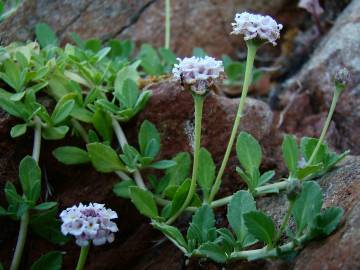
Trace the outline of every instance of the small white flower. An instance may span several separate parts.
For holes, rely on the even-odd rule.
[[[118,218],[118,216],[116,212],[110,209],[105,208],[104,204],[91,203],[88,205],[84,205],[80,203],[78,206],[74,206],[62,211],[60,217],[63,223],[61,226],[61,232],[65,235],[69,234],[75,236],[77,245],[82,246],[87,246],[91,242],[95,245],[102,245],[108,242],[110,243],[114,241],[114,235],[113,233],[118,231],[117,224],[110,220]]]
[[[212,57],[207,56],[203,58],[192,56],[194,57],[189,58],[187,57],[183,59],[177,58],[179,63],[174,65],[172,72],[174,78],[182,83],[187,85],[191,87],[191,90],[198,94],[203,95],[214,82],[214,80],[219,78],[224,71],[223,62],[217,60]]]
[[[351,81],[351,77],[350,73],[348,69],[344,67],[336,71],[334,78],[336,83],[343,84],[341,85],[346,85]]]
[[[324,11],[319,2],[319,0],[300,0],[298,4],[298,7],[302,8],[306,10],[310,13],[316,16],[318,16],[324,12]]]
[[[244,40],[249,40],[257,38],[269,41],[271,43],[275,46],[276,45],[276,41],[280,36],[280,31],[283,27],[283,25],[276,22],[272,17],[253,14],[246,12],[241,13],[237,13],[235,16],[235,23],[232,23],[233,29],[232,34],[239,34],[244,35]]]

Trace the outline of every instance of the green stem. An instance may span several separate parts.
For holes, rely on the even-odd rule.
[[[170,43],[171,25],[171,0],[165,0],[165,47],[166,49],[170,49]]]
[[[22,255],[26,240],[28,228],[29,220],[29,211],[25,211],[21,218],[21,220],[18,238],[14,255],[10,268],[10,270],[17,270],[19,267]]]
[[[281,236],[283,233],[289,221],[293,207],[294,207],[294,201],[290,201],[290,204],[284,218],[277,235],[274,241],[274,246],[280,240]]]
[[[20,223],[20,227],[17,242],[13,258],[10,268],[10,270],[17,270],[19,267],[24,248],[26,240],[29,222],[30,216],[29,217],[29,212],[27,209],[22,216]],[[39,118],[35,116],[34,121],[35,125],[34,130],[34,139],[33,146],[32,157],[38,164],[39,160],[41,147],[41,122]]]
[[[85,265],[86,261],[89,251],[90,247],[90,243],[86,246],[81,248],[81,250],[78,262],[76,268],[76,270],[83,270]]]
[[[232,130],[225,154],[220,168],[213,187],[210,194],[209,201],[210,202],[213,200],[219,190],[221,184],[221,180],[226,166],[231,153],[234,142],[238,131],[243,110],[245,103],[245,101],[251,81],[253,65],[254,63],[256,53],[258,46],[255,45],[247,41],[247,46],[248,50],[245,75],[244,80],[242,92],[237,113]]]
[[[199,154],[201,142],[201,131],[202,113],[203,109],[204,97],[200,95],[194,94],[193,95],[195,106],[195,135],[193,165],[192,175],[190,188],[186,198],[182,206],[166,223],[169,224],[173,223],[180,214],[181,214],[191,201],[194,195],[196,188],[198,169]]]
[[[79,121],[75,119],[71,119],[71,122],[74,127],[78,132],[86,144],[90,143],[89,142],[88,135],[86,131],[83,126],[79,123]]]
[[[118,121],[113,117],[112,118],[112,125],[118,141],[122,149],[124,149],[124,146],[129,143],[128,142],[124,132],[123,131]],[[142,189],[147,190],[147,188],[141,175],[138,169],[133,172],[133,176],[136,183],[138,187],[139,187]],[[120,172],[120,176],[118,171],[117,173],[120,177],[121,173]]]
[[[269,258],[278,256],[279,254],[288,252],[293,250],[297,245],[301,245],[303,243],[307,240],[307,235],[304,235],[299,238],[296,239],[296,241],[292,241],[282,245],[278,247],[270,248],[267,246],[263,247],[265,248],[258,249],[241,251],[237,252],[233,252],[230,256],[230,260],[247,259],[253,259],[251,258],[262,259]]]
[[[333,97],[330,109],[326,120],[319,139],[317,144],[307,164],[307,165],[311,165],[315,158],[323,142],[328,129],[338,100],[340,93],[340,91],[335,91]]]

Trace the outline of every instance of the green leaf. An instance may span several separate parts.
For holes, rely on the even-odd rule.
[[[69,129],[69,127],[67,126],[60,126],[56,127],[48,127],[44,128],[42,133],[42,137],[47,140],[59,140],[64,138],[67,133]]]
[[[169,185],[179,185],[189,176],[191,164],[191,158],[189,153],[185,152],[181,152],[176,155],[173,159],[176,163],[176,165],[166,170],[166,175],[169,179]]]
[[[298,152],[298,145],[297,145],[295,137],[292,135],[285,135],[283,140],[282,147],[283,158],[288,168],[290,173],[294,176],[296,175],[298,160],[299,153]]]
[[[130,180],[124,180],[126,181],[122,181],[114,185],[113,190],[114,193],[119,197],[128,199],[129,197],[130,199],[130,194],[129,187],[134,186],[136,185],[134,181]]]
[[[58,251],[52,251],[42,256],[32,265],[30,270],[61,270],[62,264],[62,253]]]
[[[101,40],[97,39],[88,39],[90,40],[86,40],[85,44],[85,48],[92,51],[96,53],[97,52],[100,50],[102,45]]]
[[[138,73],[137,69],[140,64],[141,61],[137,60],[139,61],[136,61],[130,65],[124,67],[117,73],[114,85],[115,91],[115,96],[117,97],[121,92],[124,86],[124,82],[128,79],[129,79],[137,83],[140,77]]]
[[[176,191],[173,198],[172,203],[172,212],[170,213],[174,214],[179,210],[180,210],[184,203],[188,194],[190,188],[191,182],[189,179],[186,179]]]
[[[12,94],[7,92],[4,90],[0,88],[0,107],[4,110],[9,114],[27,121],[31,114],[31,113],[27,107],[21,102],[17,101],[12,101],[10,98]]]
[[[205,148],[201,148],[199,152],[199,163],[200,165],[198,169],[198,182],[200,186],[202,189],[204,196],[204,198],[208,198],[211,189],[215,179],[215,165],[211,155]]]
[[[100,109],[99,109],[93,114],[92,121],[92,122],[97,132],[102,136],[105,141],[107,141],[111,142],[112,140],[113,133],[112,122],[111,118],[107,113]]]
[[[69,165],[78,164],[82,164],[90,162],[90,160],[87,152],[80,148],[71,146],[66,146],[62,147],[59,147],[55,149],[52,153],[55,158],[60,162]]]
[[[4,208],[0,206],[0,217],[9,215],[8,211]]]
[[[175,227],[163,223],[155,222],[157,221],[152,221],[152,225],[157,229],[159,230],[165,235],[177,246],[185,253],[187,252],[188,248],[187,244],[184,238],[179,230]]]
[[[136,83],[132,80],[130,79],[126,79],[123,84],[121,89],[119,89],[116,93],[116,97],[120,100],[121,104],[127,108],[133,108],[135,105],[137,101],[139,94],[139,90]]]
[[[328,208],[324,210],[324,212],[317,215],[311,227],[311,234],[314,236],[327,236],[331,234],[336,228],[340,221],[340,220],[344,213],[344,209],[337,207],[331,207],[333,208]]]
[[[263,185],[269,181],[274,177],[275,173],[275,171],[271,170],[272,171],[268,171],[261,175],[259,180],[259,184],[260,186]]]
[[[139,57],[141,60],[141,66],[148,75],[157,76],[157,75],[161,75],[163,72],[163,68],[158,54],[154,48],[149,44],[142,44],[141,49],[140,47]]]
[[[12,138],[15,138],[20,136],[26,133],[27,128],[27,124],[20,124],[13,126],[11,129],[10,134]]]
[[[253,238],[249,234],[244,219],[244,214],[248,213],[248,212],[256,210],[256,203],[253,197],[249,192],[245,191],[237,191],[233,196],[231,200],[228,205],[227,218],[231,227],[236,235],[237,239],[241,246],[245,246],[246,242],[251,242],[248,238]]]
[[[244,220],[249,232],[257,239],[264,242],[268,245],[271,246],[273,242],[275,235],[276,231],[275,230],[275,226],[271,218],[263,213],[259,211],[254,211],[244,214]]]
[[[304,136],[301,140],[301,148],[302,154],[306,161],[310,161],[309,160],[313,152],[314,151],[319,140],[315,138],[305,137]],[[326,156],[327,156],[328,150],[327,146],[325,144],[321,144],[317,153],[315,157],[312,162],[312,164],[316,164],[321,163],[325,160]]]
[[[27,156],[21,160],[19,167],[19,173],[20,181],[22,188],[23,191],[28,200],[35,202],[39,199],[41,190],[41,171],[37,163],[32,157],[28,156]]]
[[[302,168],[298,168],[297,171],[296,175],[298,179],[302,180],[303,179],[306,177],[319,172],[321,171],[323,167],[321,163],[318,164],[313,165],[309,165]]]
[[[214,212],[213,211],[209,205],[205,204],[198,209],[193,216],[188,231],[188,239],[190,235],[190,239],[191,238],[195,235],[197,235],[196,240],[198,244],[202,244],[207,242],[211,242],[215,240],[216,235],[215,220]],[[198,234],[194,233],[194,230],[199,232]]]
[[[35,30],[36,38],[42,48],[44,48],[47,46],[58,46],[58,40],[55,33],[53,31],[50,26],[44,23],[38,23],[37,25],[36,23]]]
[[[57,104],[51,116],[51,118],[54,124],[56,125],[60,123],[66,119],[71,113],[75,105],[75,101],[73,100],[65,100],[67,101],[60,100]]]
[[[292,213],[295,219],[297,234],[301,234],[306,227],[311,225],[316,215],[320,213],[323,201],[321,188],[316,182],[312,181],[308,181],[303,184],[302,191],[300,195],[296,200],[293,208]]]
[[[41,237],[55,244],[63,244],[67,242],[68,238],[64,236],[61,232],[60,227],[61,225],[59,220],[57,219],[58,215],[58,207],[54,207],[46,211],[39,211],[32,215],[30,221],[30,227],[32,231]]]
[[[155,126],[150,122],[146,120],[141,125],[139,133],[138,138],[140,149],[141,154],[146,157],[150,157],[154,158],[158,153],[160,150],[160,135]]]
[[[151,192],[142,189],[136,186],[134,186],[129,188],[130,192],[130,196],[131,200],[139,211],[142,214],[150,218],[157,218],[158,216],[158,210],[155,201]]]
[[[172,167],[176,165],[176,162],[173,160],[162,160],[151,164],[149,167],[157,169],[167,169]]]
[[[107,172],[122,171],[126,170],[123,163],[120,160],[115,150],[114,151],[111,147],[104,144],[98,143],[89,143],[91,144],[87,144],[87,149],[89,158],[97,171],[107,173]]]
[[[236,148],[237,156],[241,164],[247,173],[250,174],[253,172],[254,168],[259,168],[261,162],[262,156],[262,154],[261,147],[257,141],[253,136],[248,133],[244,132],[240,132],[239,136],[238,136]]]
[[[198,250],[202,255],[218,263],[225,263],[227,260],[227,256],[223,249],[218,245],[214,243],[206,243],[202,245],[201,245],[199,249]]]
[[[14,185],[10,182],[6,182],[5,186],[4,191],[7,201],[9,205],[9,212],[10,212],[15,215],[18,211],[19,206],[23,203],[24,203],[24,199],[18,194]]]
[[[45,202],[37,205],[33,208],[34,210],[43,211],[48,210],[52,208],[57,206],[57,202]]]

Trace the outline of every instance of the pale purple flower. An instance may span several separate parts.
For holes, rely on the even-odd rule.
[[[95,245],[102,245],[108,242],[110,243],[114,241],[114,233],[118,231],[117,225],[110,219],[115,219],[119,216],[113,210],[105,208],[104,204],[92,203],[88,205],[84,205],[80,203],[78,206],[73,206],[61,212],[60,217],[62,221],[61,230],[64,235],[73,235],[76,239],[76,244],[80,246],[88,246],[90,241]]]
[[[246,12],[241,13],[237,13],[235,16],[235,23],[232,23],[233,29],[232,34],[239,34],[244,35],[244,40],[249,40],[257,38],[264,40],[266,40],[271,43],[275,46],[276,45],[276,41],[280,36],[280,31],[283,27],[283,25],[276,22],[272,17],[253,14]]]
[[[224,71],[223,62],[217,60],[212,57],[207,56],[203,58],[192,56],[194,57],[189,58],[187,57],[183,59],[178,58],[179,63],[174,65],[172,72],[175,79],[182,82],[182,83],[190,86],[191,90],[198,94],[203,95],[214,82],[214,80],[219,78]]]
[[[336,71],[334,78],[335,82],[343,85],[347,85],[351,80],[351,76],[349,71],[348,69],[344,67]]]
[[[323,8],[320,5],[319,0],[300,0],[298,4],[298,7],[302,8],[306,10],[310,13],[314,15],[314,16],[318,16],[324,12]]]

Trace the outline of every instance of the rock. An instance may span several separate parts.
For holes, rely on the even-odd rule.
[[[114,38],[130,38],[139,44],[147,42],[157,46],[164,46],[164,1],[156,0],[140,0],[136,1],[110,0],[101,1],[97,0],[80,0],[70,1],[56,0],[52,1],[44,0],[35,1],[25,0],[15,14],[0,24],[1,40],[6,43],[17,40],[23,41],[34,38],[34,28],[37,23],[42,22],[48,23],[55,31],[59,37],[62,44],[70,40],[70,32],[77,32],[83,39],[94,38],[99,38],[105,41]],[[245,47],[242,38],[230,36],[231,26],[235,13],[247,10],[277,16],[284,7],[293,1],[287,0],[278,0],[272,1],[260,0],[252,1],[248,0],[224,1],[220,2],[209,0],[199,1],[172,1],[172,40],[171,47],[180,55],[190,55],[194,47],[203,47],[210,55],[220,56],[224,54],[234,54],[237,49]],[[270,51],[272,46],[267,46]]]
[[[333,76],[338,69],[344,66],[348,68],[352,74],[352,79],[346,91],[342,94],[333,117],[332,130],[328,135],[328,139],[334,147],[340,150],[350,149],[353,154],[360,154],[360,139],[357,135],[360,131],[360,117],[358,110],[360,103],[359,87],[360,79],[360,58],[359,54],[360,46],[360,1],[353,1],[338,18],[330,32],[324,37],[308,62],[295,77],[289,80],[285,85],[285,89],[289,89],[293,91],[286,91],[282,97],[284,104],[292,103],[286,115],[284,123],[285,131],[289,132],[293,131],[312,136],[319,136],[322,126],[320,123],[325,121],[326,113],[330,105],[334,89]],[[311,134],[306,133],[311,122],[313,133]]]
[[[180,84],[169,81],[165,81],[151,87],[153,94],[149,103],[140,114],[136,124],[137,128],[146,119],[155,124],[161,134],[162,142],[161,158],[170,158],[179,152],[183,151],[192,152],[194,124],[194,107],[192,98],[190,92],[182,91]],[[238,107],[239,99],[232,99],[211,93],[205,99],[203,116],[202,131],[202,146],[206,148],[211,152],[216,164],[219,169],[226,148]],[[240,129],[253,135],[257,140],[261,140],[270,133],[272,123],[273,115],[267,104],[261,101],[250,98],[246,101],[245,111],[241,120]],[[234,150],[226,170],[224,180],[224,185],[225,189],[233,190],[235,186],[240,184],[241,182],[235,170],[238,163]],[[137,138],[135,131],[131,131],[132,137]]]

